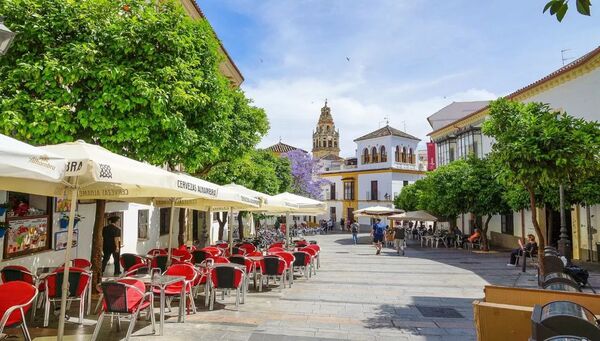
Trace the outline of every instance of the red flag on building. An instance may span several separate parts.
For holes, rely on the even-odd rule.
[[[427,143],[427,161],[428,159],[427,170],[430,171],[435,170],[436,168],[436,152],[435,148],[436,146],[434,142],[431,142]]]

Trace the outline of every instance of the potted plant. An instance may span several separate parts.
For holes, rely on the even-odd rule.
[[[61,218],[59,220],[60,227],[61,229],[65,229],[68,228],[69,218],[69,216],[70,215],[62,213],[64,214],[61,214]],[[74,228],[76,227],[78,223],[82,218],[79,214],[77,214],[75,215],[74,224]]]
[[[8,223],[4,221],[2,222],[0,222],[0,238],[3,238],[5,234],[9,227]]]
[[[3,216],[8,208],[9,206],[9,204],[7,203],[0,203],[0,216]]]

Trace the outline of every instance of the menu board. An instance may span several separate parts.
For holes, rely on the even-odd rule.
[[[6,232],[5,239],[5,257],[8,258],[12,256],[16,256],[22,254],[36,251],[47,248],[48,228],[48,216],[39,216],[38,217],[11,219],[8,220],[9,228]]]
[[[68,231],[60,231],[62,232],[57,232],[55,233],[54,244],[54,250],[65,250],[68,243],[67,237],[68,239]],[[78,239],[78,229],[74,229],[73,232],[72,247],[77,247]]]

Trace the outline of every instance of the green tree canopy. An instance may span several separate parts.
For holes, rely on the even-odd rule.
[[[549,0],[546,4],[543,10],[544,13],[548,11],[551,15],[556,16],[556,19],[560,22],[562,21],[569,9],[569,0]],[[591,0],[572,0],[575,2],[577,11],[582,15],[591,16]]]
[[[420,200],[421,192],[421,188],[424,182],[419,180],[414,183],[403,187],[399,195],[394,198],[395,207],[401,209],[405,211],[415,211],[421,208]]]
[[[80,139],[99,144],[112,151],[154,164],[184,165],[189,172],[206,173],[213,165],[239,157],[256,144],[269,128],[264,111],[254,107],[239,89],[234,89],[217,68],[222,60],[215,35],[205,20],[191,20],[176,0],[161,1],[151,6],[146,0],[132,0],[125,6],[116,1],[7,0],[0,3],[0,10],[7,25],[19,35],[7,55],[0,59],[0,132],[37,145],[58,143]]]

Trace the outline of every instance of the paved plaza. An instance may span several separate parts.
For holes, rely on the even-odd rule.
[[[366,234],[361,236],[361,244],[352,246],[349,234],[331,234],[314,237],[322,247],[321,267],[316,276],[308,280],[298,277],[291,289],[287,288],[281,292],[277,287],[260,293],[251,289],[246,302],[236,311],[233,297],[227,298],[224,306],[219,299],[214,311],[207,311],[202,305],[199,313],[187,317],[186,323],[177,323],[174,316],[165,323],[165,336],[142,337],[146,340],[166,341],[215,340],[247,340],[251,341],[272,340],[306,341],[321,340],[472,340],[476,338],[473,323],[472,300],[483,297],[483,286],[489,283],[502,285],[535,287],[534,268],[529,266],[527,274],[522,275],[519,269],[506,266],[507,252],[480,253],[463,250],[422,248],[414,241],[410,241],[405,257],[397,256],[393,250],[387,248],[377,257]],[[106,320],[100,340],[117,340],[122,338],[127,327],[125,322],[119,334]],[[80,334],[72,340],[88,340],[94,325],[82,327],[68,323],[68,334]],[[146,321],[139,321],[134,334],[138,339],[152,330]],[[34,335],[56,335],[54,329],[31,328]],[[592,281],[598,285],[599,276],[593,274]]]

